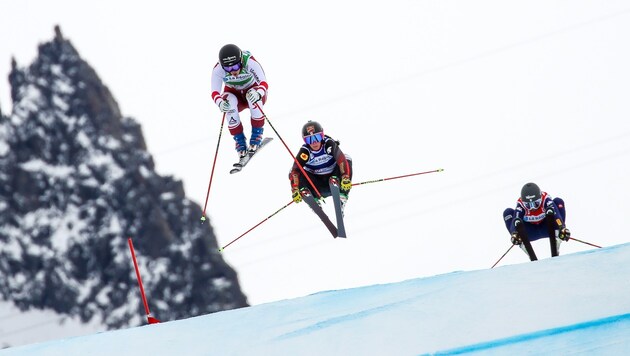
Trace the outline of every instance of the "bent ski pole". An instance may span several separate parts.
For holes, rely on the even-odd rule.
[[[253,103],[260,111],[272,129],[283,144],[298,167],[303,175],[307,180],[317,195],[317,196],[321,198],[321,194],[303,168],[299,163],[285,142],[279,134],[267,116],[262,109],[257,103]]]
[[[353,183],[352,186],[360,185],[364,184],[380,182],[390,180],[402,178],[430,173],[441,172],[445,170],[440,168],[440,169],[410,174],[399,176],[392,177],[373,180],[356,183]]]
[[[492,265],[491,269],[495,267],[507,254],[514,246],[513,243],[504,254]]]
[[[212,168],[206,197],[202,214],[201,220],[202,224],[206,219],[206,209],[210,192],[211,185],[217,158],[224,124],[226,113],[223,113],[223,117],[221,123],[215,154]]]
[[[598,248],[602,248],[603,247],[590,243],[589,243],[585,241],[580,240],[572,237],[569,237],[569,239],[574,240],[578,242]]]
[[[245,235],[250,232],[263,223],[290,205],[294,202],[292,199],[291,201],[273,213],[245,232],[224,246],[218,249],[220,250],[217,251],[221,252],[226,248],[239,239]]]

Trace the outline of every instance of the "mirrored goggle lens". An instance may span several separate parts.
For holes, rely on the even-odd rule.
[[[323,141],[324,137],[324,134],[321,132],[306,136],[304,136],[304,139],[305,143],[309,145],[315,142],[319,142]]]
[[[242,69],[241,68],[241,64],[239,63],[237,63],[231,66],[224,66],[223,68],[226,72],[230,72],[238,70]]]
[[[537,200],[530,202],[524,202],[525,205],[527,209],[533,210],[539,208],[542,202],[542,199],[537,199]]]

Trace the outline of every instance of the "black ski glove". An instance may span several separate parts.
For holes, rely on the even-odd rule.
[[[513,245],[518,245],[522,244],[522,241],[517,232],[516,231],[511,234],[511,241]]]

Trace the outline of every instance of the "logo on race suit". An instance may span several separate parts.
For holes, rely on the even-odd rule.
[[[307,161],[309,157],[308,156],[306,153],[301,153],[300,156],[301,159],[305,161]]]
[[[545,214],[543,213],[535,215],[527,215],[523,216],[523,218],[526,222],[535,223],[540,223],[545,218]]]
[[[229,125],[233,125],[237,124],[237,122],[235,118],[231,118],[229,121]]]
[[[321,166],[333,159],[331,156],[322,155],[322,156],[313,157],[312,161],[310,163],[314,166]],[[327,167],[323,168],[326,169],[326,168]]]
[[[225,82],[234,81],[239,81],[248,80],[249,76],[247,73],[239,73],[236,75],[232,75],[231,72],[226,72],[226,73],[222,80]]]
[[[261,81],[259,77],[258,76],[258,75],[252,67],[250,70],[249,68],[249,74],[250,72],[253,76],[256,82],[257,83],[261,83]]]
[[[504,218],[505,221],[511,220],[513,217],[510,213],[508,216],[507,214]]]

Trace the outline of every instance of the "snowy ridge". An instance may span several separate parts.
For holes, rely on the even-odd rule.
[[[325,291],[307,296],[181,320],[14,348],[0,351],[0,355],[82,355],[141,354],[164,355],[180,354],[193,355],[351,355],[488,354],[511,355],[527,353],[542,354],[593,353],[600,355],[616,355],[630,350],[630,287],[628,283],[630,251],[630,243],[532,262],[474,271],[463,271],[387,284],[374,285],[342,290]]]
[[[63,38],[60,29],[56,27],[54,39],[39,45],[37,56],[29,66],[21,67],[14,61],[9,78],[13,103],[12,114],[0,116],[0,301],[8,303],[2,309],[14,307],[25,314],[6,313],[13,319],[8,322],[0,313],[0,346],[13,346],[75,334],[47,333],[43,328],[32,332],[26,331],[44,324],[52,326],[70,320],[99,325],[105,330],[142,324],[144,317],[137,312],[143,310],[137,291],[137,280],[131,264],[127,238],[133,238],[143,273],[146,291],[153,299],[153,311],[168,319],[184,318],[249,305],[239,285],[236,273],[216,251],[216,240],[211,223],[199,225],[200,207],[186,197],[182,182],[173,177],[157,174],[151,154],[147,151],[140,125],[133,119],[122,115],[114,97],[92,67],[82,59],[70,41]],[[52,311],[58,316],[42,314],[39,322],[28,323],[34,311]]]

